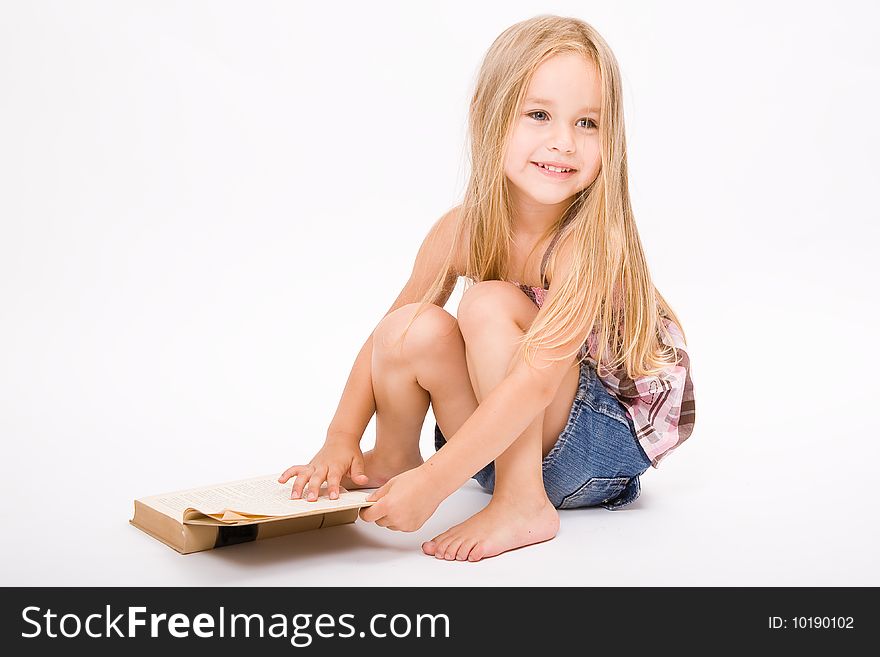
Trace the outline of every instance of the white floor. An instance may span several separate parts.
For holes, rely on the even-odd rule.
[[[553,540],[474,563],[441,561],[421,553],[420,544],[483,507],[490,498],[473,480],[446,500],[421,530],[410,534],[391,531],[358,519],[354,524],[182,556],[128,524],[133,497],[211,483],[265,473],[238,469],[221,479],[195,481],[170,459],[167,463],[132,448],[101,457],[84,445],[60,444],[50,450],[38,439],[19,445],[19,455],[44,462],[39,472],[6,467],[3,523],[17,539],[3,542],[2,585],[160,585],[357,586],[552,585],[556,586],[653,585],[879,585],[880,577],[875,548],[878,534],[868,459],[841,450],[818,457],[797,454],[788,442],[761,445],[750,439],[738,454],[735,431],[713,434],[708,399],[700,432],[658,468],[643,475],[641,497],[625,510],[586,509],[561,511],[561,530]],[[428,430],[433,416],[429,413],[422,448],[429,455]],[[173,480],[181,485],[156,489],[155,482]],[[727,466],[711,468],[706,464],[724,460]]]

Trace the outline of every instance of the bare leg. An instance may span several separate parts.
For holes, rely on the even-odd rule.
[[[454,317],[437,306],[426,308],[414,322],[402,343],[398,339],[418,304],[409,304],[388,315],[375,330],[371,364],[373,389],[376,405],[376,446],[364,454],[367,484],[356,484],[345,476],[340,484],[347,489],[379,487],[396,475],[424,463],[419,448],[419,439],[429,403],[433,404],[434,414],[445,435],[453,435],[476,409],[477,401],[472,389],[466,362],[464,342]]]
[[[476,561],[513,549],[553,538],[559,530],[559,515],[547,497],[542,478],[542,432],[544,415],[542,411],[507,450],[495,459],[496,481],[492,499],[485,509],[422,545],[424,552],[439,559]],[[489,392],[505,378],[511,366],[516,347],[515,341],[523,332],[514,320],[501,317],[491,322],[477,335],[469,334],[467,339],[468,361],[479,399],[483,399],[482,392]]]
[[[517,493],[521,497],[526,494],[546,498],[541,469],[542,453],[542,431],[545,413],[541,412],[514,443],[504,452],[495,459],[496,477],[494,495],[501,493]],[[498,327],[494,327],[484,341],[471,340],[472,349],[468,351],[468,364],[479,389],[489,392],[505,378],[514,364],[515,340],[523,332],[511,321],[503,336],[498,334]],[[478,401],[482,402],[484,394],[477,392]],[[480,356],[471,360],[471,350]]]

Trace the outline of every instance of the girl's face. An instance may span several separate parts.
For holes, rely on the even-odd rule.
[[[504,172],[510,184],[513,198],[524,204],[553,205],[561,204],[588,186],[596,179],[601,165],[598,124],[600,119],[601,89],[598,72],[593,64],[575,53],[554,55],[537,68],[530,82],[524,103],[514,123],[504,163]],[[572,173],[558,174],[539,167],[537,163],[548,163],[575,169]]]

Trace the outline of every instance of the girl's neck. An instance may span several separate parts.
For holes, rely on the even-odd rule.
[[[514,233],[529,239],[537,239],[559,220],[570,204],[570,200],[568,199],[556,205],[548,205],[527,201],[515,202],[512,211],[512,229]]]

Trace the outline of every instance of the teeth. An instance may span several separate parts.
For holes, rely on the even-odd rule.
[[[573,169],[567,169],[555,167],[550,165],[546,165],[539,163],[538,162],[538,166],[542,167],[555,172],[568,172],[572,170]]]

